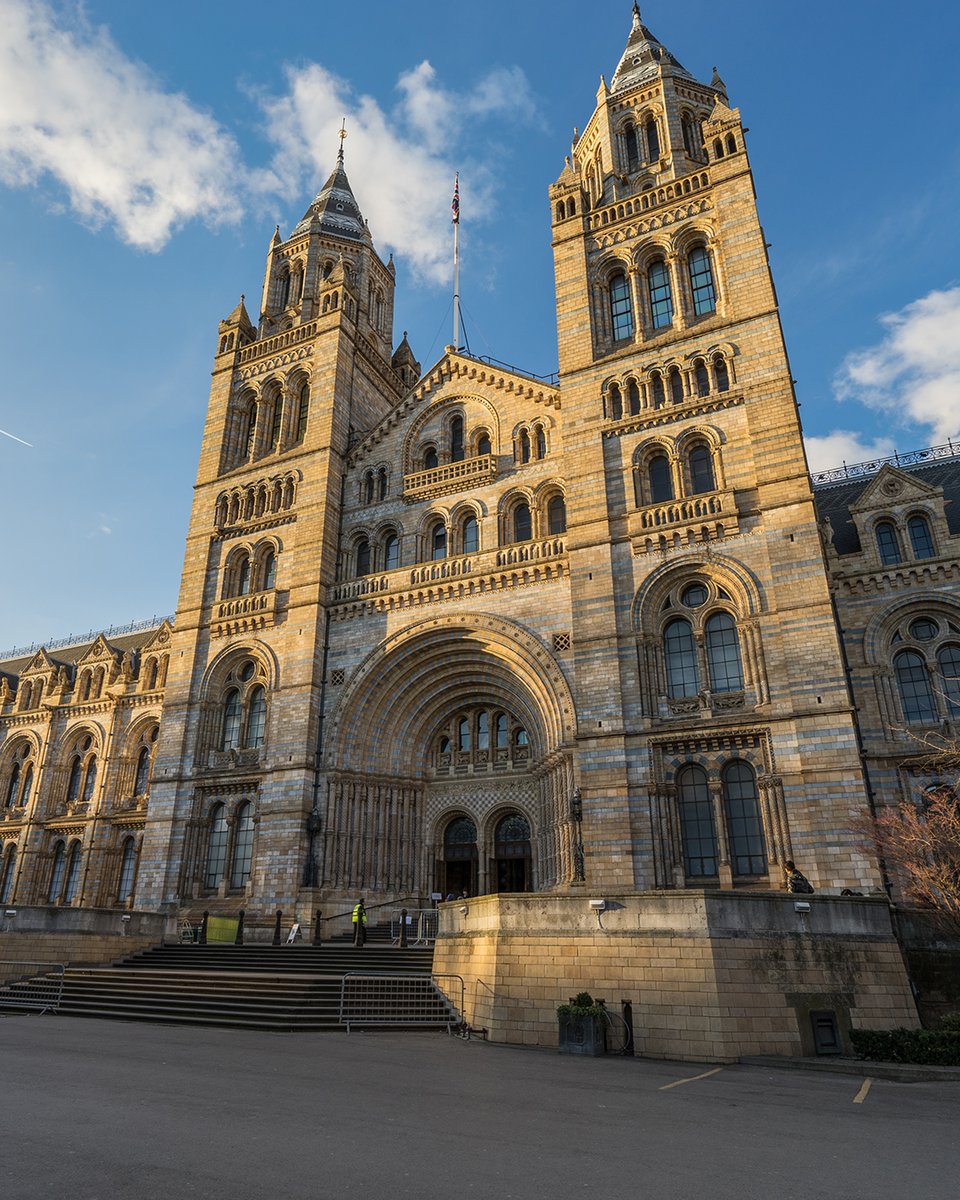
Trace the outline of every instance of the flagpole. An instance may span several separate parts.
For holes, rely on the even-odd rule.
[[[459,196],[458,173],[455,180],[455,188],[453,210],[454,240],[454,287],[453,310],[453,346],[455,351],[459,350],[459,338],[460,334],[459,327]]]

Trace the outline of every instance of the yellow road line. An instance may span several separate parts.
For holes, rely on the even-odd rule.
[[[718,1073],[725,1068],[719,1067],[699,1075],[677,1080],[669,1084],[662,1086],[659,1090],[668,1090],[681,1085],[705,1079]]]
[[[864,1080],[862,1085],[853,1101],[854,1104],[862,1104],[866,1098],[871,1088],[873,1082],[873,1078],[867,1077]]]

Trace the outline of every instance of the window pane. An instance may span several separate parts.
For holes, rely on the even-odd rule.
[[[881,562],[885,565],[901,563],[901,554],[895,528],[889,522],[882,522],[876,526],[876,539]]]
[[[54,855],[50,886],[48,893],[48,902],[55,903],[59,898],[62,885],[65,866],[65,845],[62,841],[57,843]]]
[[[33,766],[28,764],[24,777],[19,802],[21,807],[26,807],[29,803],[31,795],[33,782]]]
[[[399,565],[399,541],[396,535],[391,534],[387,536],[384,546],[384,569],[389,570],[396,569]]]
[[[489,725],[489,714],[485,712],[481,712],[478,717],[477,730],[477,749],[482,750],[489,749],[490,742]]]
[[[709,396],[710,387],[709,375],[705,364],[701,361],[696,365],[695,372],[696,386],[698,396],[703,397]]]
[[[221,750],[235,749],[239,744],[241,717],[241,704],[239,692],[233,688],[228,694],[225,702],[223,728],[221,742]]]
[[[150,769],[150,753],[148,747],[142,747],[139,753],[136,770],[134,788],[134,796],[141,796],[146,795],[148,788]]]
[[[304,384],[300,391],[295,434],[295,441],[299,442],[303,440],[306,431],[309,411],[309,385]]]
[[[204,884],[205,888],[213,888],[217,886],[223,876],[225,867],[228,835],[228,831],[225,808],[220,804],[211,816]]]
[[[561,496],[554,496],[548,504],[548,530],[551,535],[563,534],[566,530],[565,502]]]
[[[249,594],[250,582],[250,563],[248,558],[244,557],[239,564],[237,588],[237,595],[242,596]]]
[[[915,516],[910,518],[908,526],[914,557],[918,559],[927,559],[936,556],[929,524],[923,516]]]
[[[238,888],[245,886],[250,876],[252,857],[254,828],[252,806],[246,802],[238,812],[236,820],[233,860],[231,875],[231,887]]]
[[[624,140],[626,155],[626,167],[628,171],[633,171],[638,167],[640,158],[638,137],[636,127],[631,124],[625,129]]]
[[[631,338],[634,332],[634,326],[629,281],[623,273],[614,276],[610,283],[610,305],[614,340],[620,341]]]
[[[646,136],[648,156],[648,161],[652,163],[659,159],[660,153],[660,140],[658,127],[656,121],[652,119],[646,123]]]
[[[651,496],[652,502],[657,503],[674,499],[673,493],[672,478],[669,460],[666,454],[661,453],[654,455],[651,459],[648,467]]]
[[[928,671],[923,658],[914,652],[906,652],[897,656],[895,663],[895,672],[905,719],[911,723],[934,723],[938,719]]]
[[[696,446],[691,450],[688,461],[692,492],[698,494],[715,491],[715,484],[711,455],[708,448],[704,446]]]
[[[682,377],[678,370],[672,369],[669,374],[670,389],[672,402],[678,404],[683,402],[684,398],[684,393]]]
[[[433,527],[431,538],[431,555],[433,560],[443,560],[446,556],[446,528],[441,522]]]
[[[92,757],[89,761],[87,765],[82,795],[82,801],[89,802],[93,797],[95,788],[97,773],[97,762],[96,757]]]
[[[6,807],[12,807],[17,804],[19,797],[19,789],[21,770],[21,766],[19,762],[15,762],[12,769],[6,797]]]
[[[364,540],[357,544],[356,557],[356,572],[357,576],[363,576],[369,574],[370,570],[370,546],[368,541]]]
[[[507,747],[507,738],[508,734],[507,719],[505,714],[501,713],[496,716],[496,748],[503,749]]]
[[[691,626],[686,620],[675,620],[668,625],[665,632],[665,650],[668,684],[668,692],[671,697],[695,696],[699,689],[699,679],[694,641]]]
[[[82,760],[80,755],[75,755],[72,761],[67,790],[67,801],[75,801],[79,796],[82,768]]]
[[[654,407],[659,408],[663,406],[665,402],[665,390],[662,376],[658,373],[652,375],[652,391]]]
[[[706,775],[700,768],[691,767],[681,770],[678,781],[679,804],[685,875],[689,878],[710,877],[717,875],[717,846],[713,810]]]
[[[734,619],[727,613],[719,613],[709,618],[706,624],[706,641],[711,687],[714,692],[740,691],[743,687],[743,676],[738,639]]]
[[[704,247],[698,247],[690,254],[689,267],[695,314],[699,316],[711,313],[716,310],[716,294],[710,255]]]
[[[136,862],[136,851],[134,838],[125,839],[121,860],[117,897],[119,902],[124,902],[131,896],[133,889],[133,884]]]
[[[276,580],[276,556],[273,551],[269,551],[264,560],[262,586],[264,590],[270,590],[274,588]]]
[[[953,645],[947,645],[940,649],[937,656],[943,687],[943,692],[947,703],[949,715],[954,716],[960,714],[960,647]]]
[[[737,876],[762,876],[767,874],[766,856],[754,772],[747,763],[737,762],[729,765],[723,772],[723,792],[733,874]]]
[[[63,893],[63,903],[68,904],[72,903],[76,896],[80,879],[81,851],[79,843],[74,843],[68,855],[66,874],[66,880]]]
[[[717,356],[714,360],[714,369],[718,392],[724,392],[730,389],[729,372],[725,360],[721,357]]]
[[[661,261],[653,264],[650,268],[648,278],[648,283],[653,325],[655,329],[665,328],[671,325],[673,321],[673,310],[672,291],[669,273],[665,263]]]
[[[16,858],[16,847],[11,847],[2,860],[2,870],[0,870],[0,903],[8,903],[12,897]]]
[[[532,522],[531,513],[529,507],[526,503],[521,503],[516,508],[514,514],[514,541],[519,542],[532,539]]]
[[[482,434],[477,441],[477,450],[478,456],[486,456],[491,454],[491,444],[489,436],[486,434]]]
[[[458,750],[461,752],[468,752],[471,748],[471,738],[470,723],[468,718],[462,718],[458,724]]]
[[[464,443],[464,425],[462,417],[456,416],[451,423],[451,461],[461,461],[465,458]]]
[[[260,748],[264,742],[266,711],[266,703],[265,690],[261,685],[253,690],[250,697],[246,737],[246,748]]]
[[[478,523],[475,517],[471,516],[465,519],[463,526],[463,552],[466,554],[477,552],[479,547],[479,528]]]

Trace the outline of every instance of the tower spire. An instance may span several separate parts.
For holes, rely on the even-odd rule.
[[[344,164],[344,140],[347,136],[347,132],[345,126],[346,121],[345,116],[342,119],[342,124],[338,134],[340,140],[337,157],[337,165],[342,168]]]
[[[633,5],[633,28],[637,28],[642,25],[642,20],[638,2],[638,0],[634,0]]]

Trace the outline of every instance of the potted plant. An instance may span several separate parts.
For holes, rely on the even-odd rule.
[[[559,1025],[559,1053],[596,1056],[605,1054],[606,1013],[602,1002],[595,1002],[589,993],[581,992],[567,1004],[560,1005],[557,1010]]]

